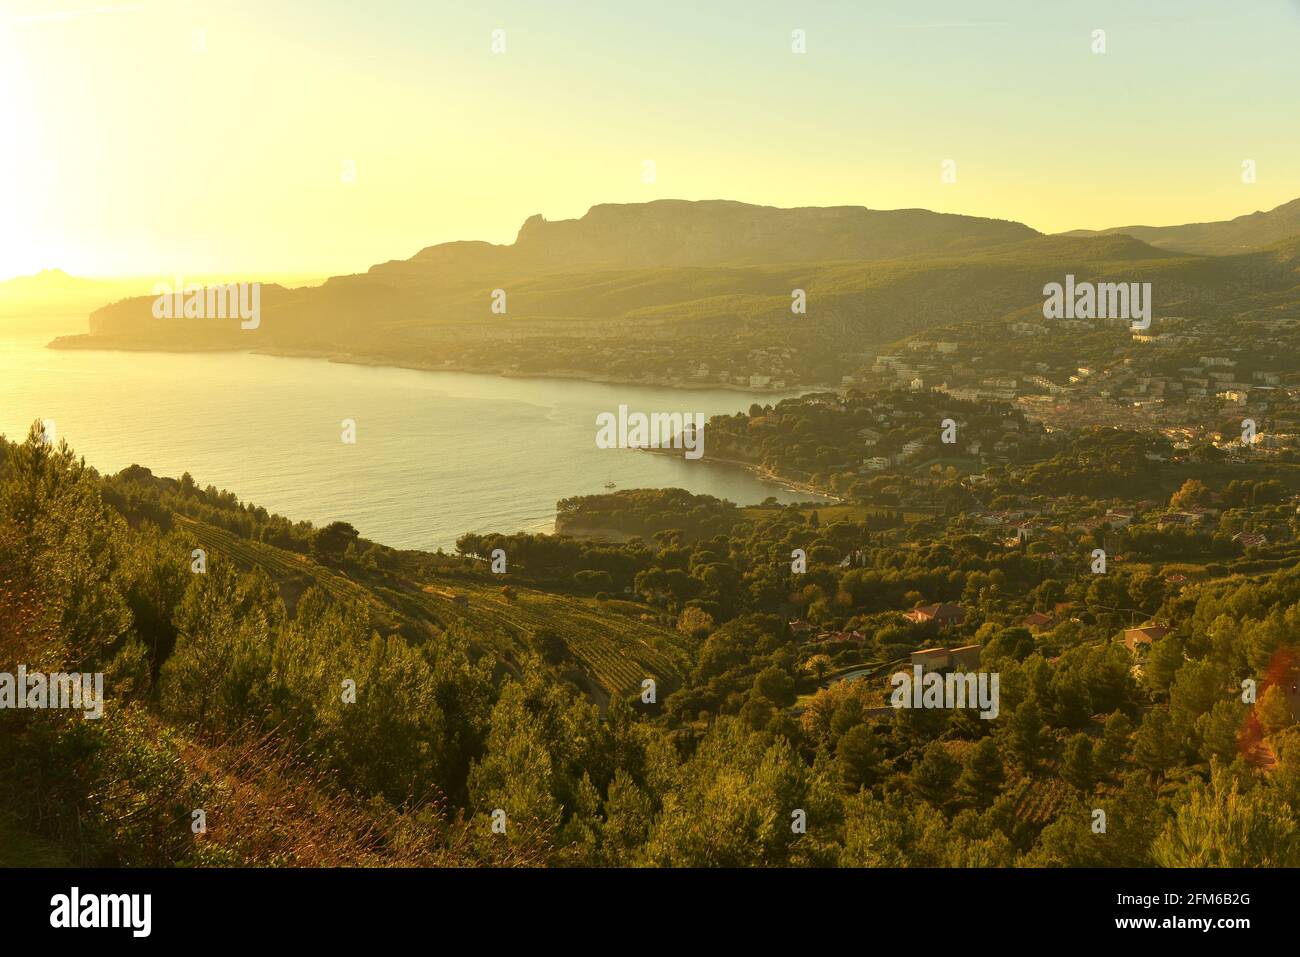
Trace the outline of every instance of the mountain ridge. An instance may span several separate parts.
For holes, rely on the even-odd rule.
[[[1058,235],[1077,237],[1116,235],[1128,235],[1159,248],[1188,253],[1207,255],[1223,255],[1255,251],[1300,234],[1300,197],[1266,211],[1257,210],[1228,220],[1191,223],[1165,226],[1134,225],[1096,230],[1073,230]]]
[[[845,373],[849,357],[952,322],[991,322],[1041,311],[1043,286],[1072,273],[1081,281],[1152,282],[1159,314],[1220,320],[1262,309],[1300,312],[1296,273],[1300,250],[1288,237],[1244,254],[1209,256],[1156,247],[1128,234],[1044,235],[1018,223],[919,211],[874,211],[859,207],[812,207],[790,210],[725,201],[659,201],[643,204],[604,204],[573,220],[526,219],[513,245],[460,241],[426,247],[410,257],[304,288],[262,287],[260,323],[242,330],[238,319],[157,320],[149,297],[124,300],[90,314],[90,335],[56,340],[55,347],[255,351],[422,369],[734,387],[756,375],[761,387],[835,385]],[[803,292],[807,312],[791,308]]]

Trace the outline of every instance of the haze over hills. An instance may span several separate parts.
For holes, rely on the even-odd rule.
[[[470,241],[450,242],[427,247],[409,259],[376,265],[365,275],[385,279],[443,281],[466,275],[509,275],[616,268],[739,266],[795,262],[868,261],[965,252],[1023,240],[1040,234],[1021,223],[913,209],[880,211],[855,206],[782,209],[722,200],[705,201],[659,200],[641,204],[600,204],[578,219],[549,221],[539,214],[526,219],[511,246]]]
[[[1158,248],[1205,255],[1223,255],[1258,250],[1290,237],[1300,235],[1300,198],[1267,211],[1257,211],[1225,221],[1155,227],[1141,225],[1117,227],[1097,231],[1077,230],[1062,234],[1072,236],[1129,235]]]
[[[0,316],[42,316],[86,314],[109,303],[131,297],[140,297],[149,292],[159,280],[155,277],[124,277],[100,278],[72,275],[57,267],[0,281]],[[197,283],[226,281],[226,277],[200,275],[188,278]],[[294,282],[318,283],[324,280],[316,276],[300,276]]]
[[[1262,310],[1285,318],[1297,310],[1296,243],[1275,241],[1249,253],[1223,256],[1191,255],[1120,233],[1045,236],[1019,223],[914,210],[874,211],[856,207],[780,209],[729,202],[658,201],[645,204],[596,206],[580,219],[549,223],[536,215],[525,222],[512,246],[460,241],[428,247],[407,260],[387,262],[313,288],[263,287],[258,327],[243,330],[238,319],[155,320],[149,296],[101,307],[90,316],[90,335],[57,340],[59,348],[239,349],[423,368],[682,384],[739,384],[759,366],[772,369],[771,387],[837,384],[848,357],[949,322],[985,322],[1041,312],[1043,286],[1072,273],[1081,281],[1152,282],[1157,314],[1220,318]],[[1286,230],[1284,214],[1253,222],[1258,236]],[[807,295],[807,314],[791,312],[795,289]],[[763,356],[779,349],[780,361]]]
[[[924,209],[876,210],[853,206],[784,209],[729,201],[662,200],[643,204],[605,204],[594,206],[580,219],[549,222],[537,214],[523,224],[513,248],[518,256],[537,262],[551,262],[570,268],[588,263],[628,267],[741,265],[838,260],[876,260],[962,252],[1030,238],[1039,234],[1022,223],[932,212]]]
[[[148,284],[141,281],[112,279],[96,279],[73,276],[60,269],[47,269],[32,275],[16,277],[0,283],[0,316],[37,316],[88,312],[108,302],[148,290]]]

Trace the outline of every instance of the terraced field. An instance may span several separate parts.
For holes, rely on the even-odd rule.
[[[209,553],[215,552],[232,560],[242,567],[260,566],[276,580],[306,576],[318,587],[340,601],[363,601],[375,606],[380,605],[365,587],[325,568],[303,555],[239,537],[223,529],[174,513],[174,521],[177,528],[194,539],[197,545]]]
[[[1054,820],[1068,803],[1073,794],[1068,784],[1058,778],[1024,778],[1012,785],[1010,792],[1015,803],[1015,813],[1018,818],[1035,824],[1044,825]]]
[[[502,595],[498,584],[456,582],[420,592],[419,600],[443,621],[461,620],[479,629],[490,626],[517,641],[544,627],[560,634],[578,663],[609,693],[622,693],[640,688],[643,678],[654,678],[660,687],[660,695],[679,685],[690,658],[683,638],[673,631],[602,610],[597,601],[552,594],[514,586],[515,598],[509,599]],[[463,603],[455,600],[454,593],[468,599]]]
[[[674,631],[604,608],[593,599],[554,594],[513,585],[514,598],[503,596],[499,580],[478,582],[447,578],[424,583],[411,582],[400,589],[352,580],[318,564],[306,556],[249,540],[181,515],[175,515],[176,527],[209,553],[227,557],[243,568],[260,566],[283,588],[288,585],[298,592],[313,584],[340,601],[362,601],[374,610],[378,619],[391,625],[404,621],[443,629],[462,621],[497,653],[510,657],[535,632],[545,627],[561,635],[580,670],[605,693],[602,697],[638,690],[644,678],[655,678],[660,696],[679,686],[691,658],[684,638]]]

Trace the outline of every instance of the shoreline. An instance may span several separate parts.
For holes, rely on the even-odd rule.
[[[443,372],[493,376],[510,379],[536,379],[552,381],[576,381],[602,385],[620,385],[700,391],[724,391],[759,397],[790,397],[825,391],[837,391],[838,387],[830,385],[797,385],[774,389],[720,382],[699,382],[668,377],[628,378],[586,373],[579,370],[554,369],[543,372],[519,372],[505,368],[457,363],[448,365],[321,350],[281,348],[241,348],[223,344],[170,347],[164,344],[140,344],[96,337],[89,334],[75,334],[55,337],[44,347],[57,350],[175,353],[242,353],[279,358],[322,359],[332,363],[427,372]]]
[[[699,461],[706,463],[741,468],[749,472],[760,481],[777,486],[789,492],[795,492],[812,495],[828,500],[825,504],[847,504],[848,500],[832,493],[823,491],[807,484],[781,475],[759,465],[741,460],[710,456],[706,453]],[[670,456],[674,450],[670,449],[643,448],[638,451]],[[738,507],[753,507],[739,504]]]

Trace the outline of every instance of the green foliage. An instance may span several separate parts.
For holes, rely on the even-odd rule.
[[[1151,521],[1109,531],[1127,556],[1102,577],[1049,557],[1086,552],[1102,535],[1070,528],[1071,517],[1111,506],[1086,497],[1100,465],[1126,475],[1157,440],[1104,429],[1094,434],[1040,435],[1036,462],[988,469],[986,495],[1008,510],[1036,500],[1044,483],[1072,489],[1037,550],[1006,542],[969,516],[971,489],[943,469],[855,481],[862,496],[924,497],[923,510],[905,518],[862,505],[744,508],[678,491],[573,499],[569,517],[632,533],[624,544],[527,535],[465,535],[459,558],[393,551],[360,539],[349,525],[296,526],[218,491],[132,469],[106,480],[34,433],[20,446],[0,445],[0,664],[104,670],[108,697],[102,722],[63,712],[0,712],[0,831],[63,860],[94,864],[386,863],[593,866],[1102,866],[1294,864],[1297,735],[1284,692],[1300,631],[1300,576],[1279,552],[1267,572],[1233,575],[1206,569],[1228,537],[1162,529]],[[821,396],[759,408],[720,424],[723,443],[772,430],[762,449],[841,487],[839,440],[872,422],[868,402]],[[936,709],[888,709],[888,679],[916,648],[981,644],[981,668],[1000,675],[999,717]],[[1293,485],[1269,477],[1229,486],[1207,473],[1201,487],[1160,478],[1161,495],[1247,508],[1276,503]],[[1137,662],[1115,637],[1137,611],[1174,628]],[[909,607],[960,601],[967,617],[945,630],[903,617]],[[1194,584],[1173,588],[1160,557],[1186,549]],[[1268,675],[1253,716],[1236,691],[1243,678]],[[508,583],[477,561],[498,546],[511,555]],[[1033,609],[1066,619],[1034,635],[1020,624]],[[190,831],[191,810],[210,809],[210,834]],[[926,395],[898,401],[900,410],[930,414]],[[795,547],[811,559],[802,576],[789,571]],[[192,548],[207,550],[206,571],[191,570]],[[640,700],[643,679],[655,679],[657,701]]]
[[[1208,784],[1195,782],[1151,847],[1155,864],[1164,867],[1295,867],[1300,864],[1300,827],[1290,803],[1267,783],[1244,784],[1224,766],[1216,766]]]

